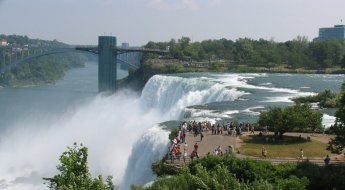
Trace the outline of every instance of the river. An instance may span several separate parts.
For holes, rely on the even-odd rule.
[[[105,96],[97,94],[97,64],[89,61],[84,68],[71,69],[63,79],[52,85],[21,88],[8,88],[0,89],[0,189],[47,189],[42,181],[42,177],[50,177],[56,173],[59,155],[75,142],[81,142],[89,148],[89,166],[92,174],[113,175],[117,184],[121,184],[121,189],[127,189],[131,183],[145,183],[155,178],[150,169],[150,164],[164,155],[167,149],[168,138],[168,132],[161,129],[161,125],[175,126],[182,120],[209,120],[213,122],[223,122],[230,121],[235,118],[240,121],[254,121],[258,118],[259,112],[270,106],[285,106],[293,104],[290,98],[297,96],[307,96],[328,89],[338,91],[345,78],[343,75],[270,74],[196,73],[165,75],[156,75],[149,80],[144,88],[141,97],[127,89],[112,96]],[[332,119],[329,115],[335,110],[327,110],[325,125],[329,125]],[[118,75],[123,78],[127,73],[120,70]]]

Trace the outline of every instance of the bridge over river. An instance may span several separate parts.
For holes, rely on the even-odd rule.
[[[99,36],[98,41],[98,46],[87,45],[85,46],[74,46],[63,48],[42,48],[35,51],[31,54],[28,50],[26,55],[22,54],[18,57],[16,53],[14,61],[10,56],[10,63],[4,67],[0,69],[0,75],[12,69],[17,67],[18,65],[26,63],[26,62],[40,57],[54,54],[58,54],[72,52],[81,52],[94,54],[98,55],[98,60],[99,64],[98,71],[98,86],[99,92],[109,92],[113,93],[116,91],[117,67],[118,63],[123,63],[137,68],[139,66],[129,61],[128,54],[132,59],[134,58],[138,63],[141,58],[141,53],[157,53],[161,54],[169,52],[167,50],[141,48],[117,47],[117,40],[115,36]],[[125,54],[127,56],[120,56]],[[6,58],[3,56],[4,60]]]

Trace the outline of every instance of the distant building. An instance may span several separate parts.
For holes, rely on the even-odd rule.
[[[112,64],[117,62],[115,61],[118,59],[114,55],[113,51],[116,46],[116,37],[112,36],[99,36],[98,48],[101,50],[98,55],[99,63],[100,63],[98,68],[99,72],[98,77],[98,82],[99,92],[114,92],[116,91],[117,69],[117,64]]]
[[[320,28],[319,31],[319,38],[317,39],[321,40],[334,39],[345,40],[345,25],[335,25],[334,27],[326,28]]]
[[[122,43],[121,47],[124,48],[129,48],[129,43]]]
[[[0,46],[7,46],[8,45],[7,40],[0,40]]]

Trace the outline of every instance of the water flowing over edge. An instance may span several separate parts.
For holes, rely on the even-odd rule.
[[[172,76],[155,75],[147,82],[143,90],[140,100],[141,105],[144,110],[153,109],[158,110],[164,119],[161,121],[180,119],[182,113],[187,106],[203,104],[213,102],[232,101],[246,93],[233,89],[228,89],[225,85],[196,78],[187,78]],[[168,137],[168,133],[164,135],[158,133],[165,133],[156,129],[154,130],[150,130],[139,138],[132,150],[132,153],[129,159],[124,179],[121,185],[121,189],[129,189],[131,184],[144,184],[154,179],[154,176],[150,168],[152,163],[162,158],[167,151]]]
[[[242,91],[239,91],[235,88],[228,88],[226,84],[223,84],[216,82],[208,80],[203,80],[199,78],[186,78],[174,76],[167,76],[155,75],[147,82],[143,90],[141,98],[141,103],[143,107],[150,108],[154,108],[165,114],[168,114],[168,119],[179,119],[183,110],[188,106],[204,104],[215,102],[232,101],[247,93]]]
[[[179,77],[156,75],[146,85],[140,98],[128,93],[119,93],[110,97],[99,95],[93,100],[60,117],[60,120],[50,123],[48,118],[43,121],[32,121],[18,122],[13,130],[1,136],[0,153],[0,160],[3,166],[0,170],[1,181],[0,188],[5,189],[46,189],[41,178],[51,176],[57,173],[55,167],[58,163],[59,155],[64,151],[66,146],[70,146],[75,142],[81,142],[89,148],[89,166],[92,174],[114,175],[115,183],[123,182],[121,188],[128,189],[132,183],[145,183],[155,178],[150,168],[152,162],[161,158],[167,150],[168,133],[155,124],[165,121],[178,118],[182,111],[186,106],[218,101],[231,101],[244,94],[234,89],[229,89],[218,83],[204,81],[193,78],[188,79]]]

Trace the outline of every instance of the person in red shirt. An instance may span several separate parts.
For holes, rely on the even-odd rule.
[[[197,152],[198,148],[199,147],[197,143],[195,143],[194,148]]]

